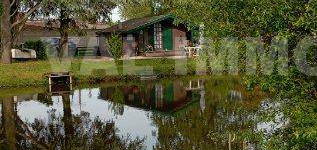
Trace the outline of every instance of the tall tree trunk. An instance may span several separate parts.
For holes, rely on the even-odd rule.
[[[11,25],[10,14],[10,4],[11,6],[10,0],[2,0],[3,10],[1,18],[1,51],[2,49],[1,62],[7,64],[8,64],[12,62],[11,57],[12,41]]]
[[[65,6],[61,5],[61,9],[60,22],[60,30],[59,30],[61,38],[60,40],[59,51],[59,57],[62,58],[67,58],[69,53],[68,46],[68,34],[70,19],[69,20],[67,9],[66,10]]]
[[[61,36],[59,48],[60,52],[59,57],[62,58],[67,58],[69,53],[68,46],[68,32],[62,29],[61,28],[60,34]]]
[[[13,150],[17,149],[16,146],[17,139],[16,138],[16,122],[15,124],[16,118],[16,113],[14,105],[14,101],[12,97],[10,98],[2,98],[2,114],[3,119],[2,121],[5,133],[8,149]]]

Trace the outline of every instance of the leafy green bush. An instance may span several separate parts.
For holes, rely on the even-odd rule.
[[[317,131],[316,133],[317,125],[317,93],[317,88],[316,81],[310,77],[302,73],[295,67],[290,67],[287,75],[279,75],[257,76],[253,76],[246,78],[247,87],[251,89],[257,86],[263,90],[269,92],[273,96],[269,99],[275,103],[281,104],[279,108],[275,110],[277,114],[278,113],[282,113],[284,117],[282,118],[287,118],[288,122],[286,126],[278,131],[267,138],[265,143],[266,149],[316,149],[317,145],[316,141],[317,139]],[[264,113],[261,115],[267,116],[272,114]]]
[[[116,60],[120,59],[123,55],[123,45],[122,40],[120,35],[114,34],[107,40],[107,41],[109,48],[110,52],[115,60]]]
[[[0,3],[0,15],[2,15],[3,8],[2,5],[2,0]]]
[[[308,64],[312,66],[316,65],[317,63],[317,46],[311,46],[313,47],[309,47],[309,48],[306,55]]]
[[[28,41],[24,43],[24,48],[33,49],[35,50],[37,55],[37,59],[42,60],[47,60],[48,56],[47,55],[47,44],[44,42],[40,40],[36,40],[38,41]]]

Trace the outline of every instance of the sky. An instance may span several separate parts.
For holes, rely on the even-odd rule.
[[[111,14],[112,21],[116,22],[120,20],[121,21],[123,21],[121,17],[120,18],[119,8],[116,8],[112,10],[112,16]]]

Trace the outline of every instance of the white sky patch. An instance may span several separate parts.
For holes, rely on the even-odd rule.
[[[111,13],[112,13],[111,18],[113,22],[116,22],[124,20],[122,19],[120,14],[119,9],[117,6],[115,9],[113,9]]]

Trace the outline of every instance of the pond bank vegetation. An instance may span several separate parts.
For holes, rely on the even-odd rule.
[[[108,81],[122,81],[139,80],[141,75],[145,75],[145,76],[153,74],[157,76],[157,78],[170,77],[176,77],[175,68],[175,60],[162,58],[162,59],[131,60],[121,61],[121,65],[117,65],[111,61],[83,61],[79,59],[75,59],[70,61],[65,64],[58,64],[58,61],[37,61],[20,63],[6,64],[0,64],[0,88],[19,87],[34,87],[47,85],[48,83],[46,76],[47,75],[52,72],[61,72],[66,71],[71,73],[76,84],[91,84],[100,83]],[[196,70],[195,60],[187,60],[187,63],[182,67],[186,67],[187,71],[182,75],[195,74]]]

